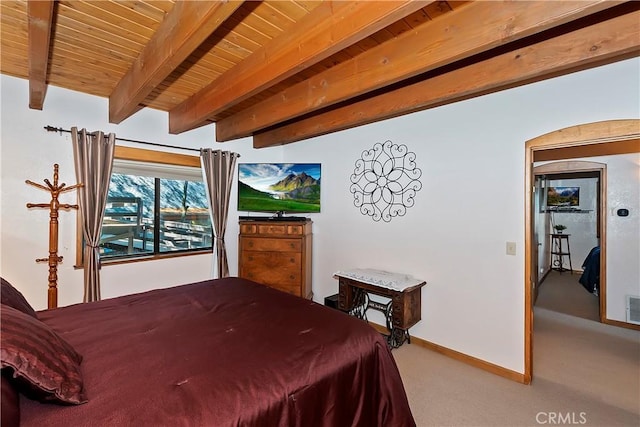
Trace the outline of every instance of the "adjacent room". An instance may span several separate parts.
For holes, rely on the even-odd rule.
[[[2,279],[2,425],[376,426],[523,426],[544,424],[637,425],[640,421],[640,6],[639,2],[347,1],[3,0],[0,4],[0,275]]]
[[[544,230],[542,236],[550,236],[539,240],[544,242],[538,254],[540,271],[544,277],[540,283],[550,285],[545,287],[540,286],[536,305],[595,321],[600,321],[599,302],[600,287],[599,279],[600,229],[599,172],[569,172],[562,174],[544,176],[545,183],[540,192],[543,198],[540,211]]]

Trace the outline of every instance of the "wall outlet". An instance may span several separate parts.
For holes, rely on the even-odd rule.
[[[516,255],[516,243],[514,242],[506,242],[506,254],[509,255]]]

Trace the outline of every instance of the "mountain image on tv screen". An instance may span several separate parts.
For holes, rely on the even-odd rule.
[[[580,187],[549,187],[547,193],[547,206],[568,207],[575,206],[579,206],[579,193]]]
[[[309,213],[320,212],[321,165],[317,163],[238,163],[238,211],[261,212]]]

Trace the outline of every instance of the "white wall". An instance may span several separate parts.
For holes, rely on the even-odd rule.
[[[596,157],[588,160],[607,164],[607,212],[606,226],[607,247],[606,260],[607,282],[606,296],[607,318],[613,320],[626,321],[626,295],[640,296],[640,154],[625,155]],[[616,211],[621,208],[629,209],[629,216],[625,217],[618,216]]]
[[[578,124],[604,120],[639,117],[639,61],[635,59],[353,129],[278,148],[253,150],[249,139],[217,146],[242,153],[242,162],[270,161],[322,162],[322,213],[309,215],[314,220],[313,289],[316,302],[337,291],[337,281],[331,277],[336,270],[355,267],[372,267],[411,274],[428,282],[423,289],[422,320],[411,331],[412,335],[518,372],[524,372],[524,141],[554,130]],[[24,179],[40,180],[50,176],[52,162],[59,162],[65,182],[74,183],[71,149],[67,137],[48,134],[40,129],[47,124],[66,127],[77,126],[116,132],[117,136],[198,147],[215,145],[212,126],[177,136],[168,136],[166,113],[143,110],[119,126],[107,125],[107,101],[50,87],[43,112],[27,110],[27,82],[2,76],[2,194],[1,198],[2,242],[1,274],[21,289],[37,309],[46,307],[46,266],[36,266],[32,259],[46,255],[46,213],[27,211],[23,203],[42,200],[43,194],[24,185]],[[360,214],[349,191],[349,176],[362,152],[386,140],[405,145],[416,154],[416,163],[423,173],[414,208],[388,223],[374,221]],[[206,256],[103,268],[103,294],[113,296],[131,291],[207,278],[212,264]],[[73,270],[66,260],[62,270],[61,305],[81,301],[82,272]],[[226,236],[231,274],[237,274],[237,226],[234,194]],[[74,213],[62,213],[61,253],[69,260],[74,259]],[[505,255],[506,241],[517,242],[517,256]],[[617,274],[625,276],[629,268],[622,268]]]
[[[422,321],[411,329],[412,335],[523,373],[524,265],[524,141],[553,131],[578,124],[615,119],[640,117],[639,61],[634,59],[542,82],[313,139],[288,147],[284,154],[286,160],[318,161],[323,163],[322,213],[314,217],[314,292],[317,300],[338,290],[332,275],[337,270],[354,267],[372,267],[407,273],[428,281],[422,292]],[[422,170],[422,188],[417,194],[415,206],[403,217],[377,223],[359,213],[349,191],[349,177],[362,151],[388,139],[416,153],[416,162]],[[637,263],[624,265],[618,262],[615,274],[625,278],[625,283],[638,283]],[[517,256],[506,256],[506,241],[516,242]],[[627,186],[638,188],[637,175]]]

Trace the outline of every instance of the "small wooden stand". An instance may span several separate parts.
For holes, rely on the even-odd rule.
[[[571,252],[570,251],[569,238],[570,234],[556,233],[551,234],[551,254],[552,258],[551,267],[552,269],[560,272],[569,271],[571,275],[572,273]],[[568,257],[569,269],[564,267],[564,257]],[[563,244],[563,240],[566,244],[565,248]]]
[[[36,204],[30,203],[26,204],[27,208],[50,208],[49,245],[49,257],[36,259],[36,262],[48,262],[49,267],[48,284],[48,309],[57,308],[57,264],[62,261],[63,257],[58,255],[58,213],[59,209],[78,209],[78,205],[60,204],[58,200],[59,195],[65,192],[81,187],[83,184],[78,184],[65,188],[65,183],[58,185],[58,176],[59,164],[54,164],[53,184],[47,179],[43,179],[47,187],[33,182],[29,180],[24,181],[28,184],[50,192],[52,198],[49,203]]]
[[[347,313],[363,320],[367,321],[366,312],[369,308],[384,312],[386,319],[386,326],[389,331],[387,342],[391,348],[397,348],[405,342],[410,342],[409,328],[421,320],[421,289],[427,282],[423,282],[402,291],[399,291],[344,277],[337,277],[339,281],[338,308]],[[391,299],[388,303],[384,304],[369,299],[369,293]]]

